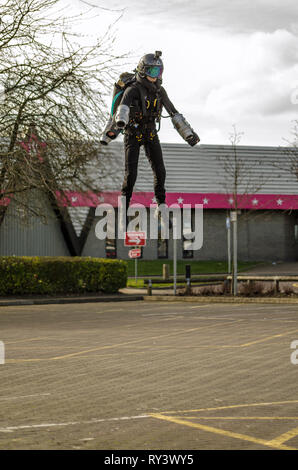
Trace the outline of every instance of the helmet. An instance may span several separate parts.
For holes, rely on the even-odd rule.
[[[155,54],[147,54],[143,56],[140,60],[138,65],[136,69],[141,78],[144,78],[146,75],[155,78],[161,79],[163,71],[163,63],[160,57],[161,56],[161,52],[156,50]]]

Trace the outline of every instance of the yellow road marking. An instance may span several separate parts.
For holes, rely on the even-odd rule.
[[[298,331],[298,329],[293,330],[289,331],[279,334],[278,334],[271,336],[263,338],[250,342],[239,345],[239,347],[245,347],[262,342],[268,341],[268,340],[280,337],[285,336],[287,335]]]
[[[193,309],[197,308],[210,307],[214,306],[213,307],[216,305],[213,303],[208,304],[204,305],[204,304],[196,306],[190,306],[189,308]],[[237,303],[230,304],[232,305],[228,305],[224,303],[220,306],[224,307],[222,306],[229,307],[233,307],[242,306],[243,308],[243,304],[239,303],[235,304]],[[217,313],[218,315],[218,312],[214,312]]]
[[[298,427],[297,427],[293,429],[285,433],[284,433],[270,441],[272,444],[276,445],[280,445],[289,440],[297,436],[298,434]]]
[[[87,353],[102,350],[121,347],[122,346],[127,346],[144,342],[157,339],[168,337],[175,335],[187,333],[217,326],[212,324],[194,328],[176,331],[168,334],[151,337],[147,338],[143,338],[131,341],[93,348],[88,350],[76,352],[64,355],[54,357],[46,358],[20,359],[7,359],[6,363],[36,362],[50,360],[56,360],[68,358],[86,354]],[[242,348],[246,347],[273,339],[285,336],[293,333],[298,331],[297,329],[263,338],[250,342],[239,345],[218,345],[214,347],[221,348]],[[41,340],[50,338],[46,337],[38,337],[18,341],[5,343],[8,344],[19,343],[24,342]],[[230,320],[224,323],[221,323],[219,326],[230,325],[244,321],[244,319],[237,320]],[[156,320],[160,321],[161,319]]]
[[[212,433],[221,435],[225,437],[230,437],[241,440],[252,442],[252,443],[270,447],[281,450],[297,450],[296,448],[290,447],[274,441],[268,441],[263,439],[257,438],[243,434],[233,432],[209,426],[191,422],[184,419],[167,416],[160,414],[156,414],[154,413],[149,415],[154,418],[171,422],[177,424],[179,424]]]
[[[72,357],[85,354],[88,352],[91,352],[101,350],[109,349],[144,342],[149,340],[153,340],[177,335],[191,332],[210,327],[211,325],[207,325],[209,326],[193,328],[189,329],[181,330],[166,334],[162,335],[155,336],[147,338],[143,338],[131,341],[109,345],[99,347],[84,351],[80,351],[75,353],[68,354],[63,356],[58,356],[50,359],[53,360],[63,359],[65,358]],[[229,324],[232,322],[228,322]]]
[[[17,344],[26,342],[37,341],[45,339],[49,339],[49,337],[34,337],[36,338],[31,338],[22,340],[12,341],[8,341],[10,342],[5,341],[5,345],[13,344]]]
[[[14,363],[33,362],[39,362],[47,360],[48,359],[38,358],[32,358],[28,359],[6,359],[5,362],[6,364],[9,363],[13,364]]]
[[[207,305],[202,304],[202,305],[193,306],[189,306],[190,309],[203,308],[207,307],[211,307],[215,305],[213,304],[205,304]]]
[[[287,401],[282,401],[257,403],[245,404],[231,405],[215,407],[203,408],[198,409],[180,410],[164,411],[162,412],[163,414],[168,413],[174,414],[179,413],[202,412],[200,411],[212,411],[230,409],[245,407],[264,406],[278,405],[289,404],[298,403],[298,400],[289,400]]]
[[[245,417],[232,416],[226,417],[220,416],[206,417],[198,415],[199,416],[186,416],[187,419],[197,419],[202,420],[200,419],[211,420],[298,420],[298,417],[267,417],[255,417],[257,416]],[[171,416],[176,418],[180,418],[180,416],[174,417],[176,416]]]
[[[5,363],[17,363],[35,361],[33,362],[44,361],[50,361],[70,358],[86,354],[87,353],[103,350],[116,348],[129,345],[132,345],[148,341],[159,339],[192,332],[208,328],[213,328],[214,324],[193,328],[175,331],[171,333],[144,338],[139,339],[126,342],[113,344],[104,346],[101,346],[87,350],[81,351],[59,356],[47,358],[23,359],[7,359]],[[241,319],[236,321],[228,321],[226,324],[230,324],[242,321]],[[225,325],[223,323],[219,326]]]

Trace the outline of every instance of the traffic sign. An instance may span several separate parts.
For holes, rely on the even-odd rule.
[[[137,248],[129,250],[128,254],[130,258],[135,259],[141,257],[141,250],[140,248]]]
[[[141,232],[136,231],[132,232],[126,232],[125,234],[125,238],[124,245],[127,246],[145,246],[146,244],[146,232]]]
[[[236,222],[237,220],[237,211],[233,210],[231,210],[230,215],[230,221],[232,222]]]

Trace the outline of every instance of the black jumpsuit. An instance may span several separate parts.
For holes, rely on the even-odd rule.
[[[137,176],[137,172],[140,148],[144,144],[144,149],[153,171],[154,179],[154,191],[157,204],[161,204],[165,202],[165,184],[166,172],[163,160],[162,151],[156,128],[156,119],[160,119],[161,110],[163,106],[171,116],[178,112],[170,101],[164,88],[155,86],[155,83],[149,82],[146,78],[142,79],[139,78],[137,82],[127,88],[124,93],[121,104],[126,105],[130,108],[130,120],[124,131],[125,159],[125,175],[121,193],[126,197],[126,208],[128,208]]]

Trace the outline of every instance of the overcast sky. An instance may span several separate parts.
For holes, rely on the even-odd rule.
[[[102,8],[98,9],[99,18],[89,20],[86,32],[89,36],[98,35],[122,14],[114,29],[117,34],[113,52],[121,54],[130,51],[130,58],[125,70],[132,71],[143,54],[161,50],[165,68],[163,79],[163,84],[175,106],[186,118],[199,135],[203,144],[228,144],[233,124],[244,134],[241,140],[241,145],[287,145],[285,140],[290,139],[294,119],[298,119],[298,0],[121,0],[68,0],[60,0],[74,12],[79,8],[87,10],[87,3]],[[168,119],[163,119],[159,138],[164,142],[183,142]]]

